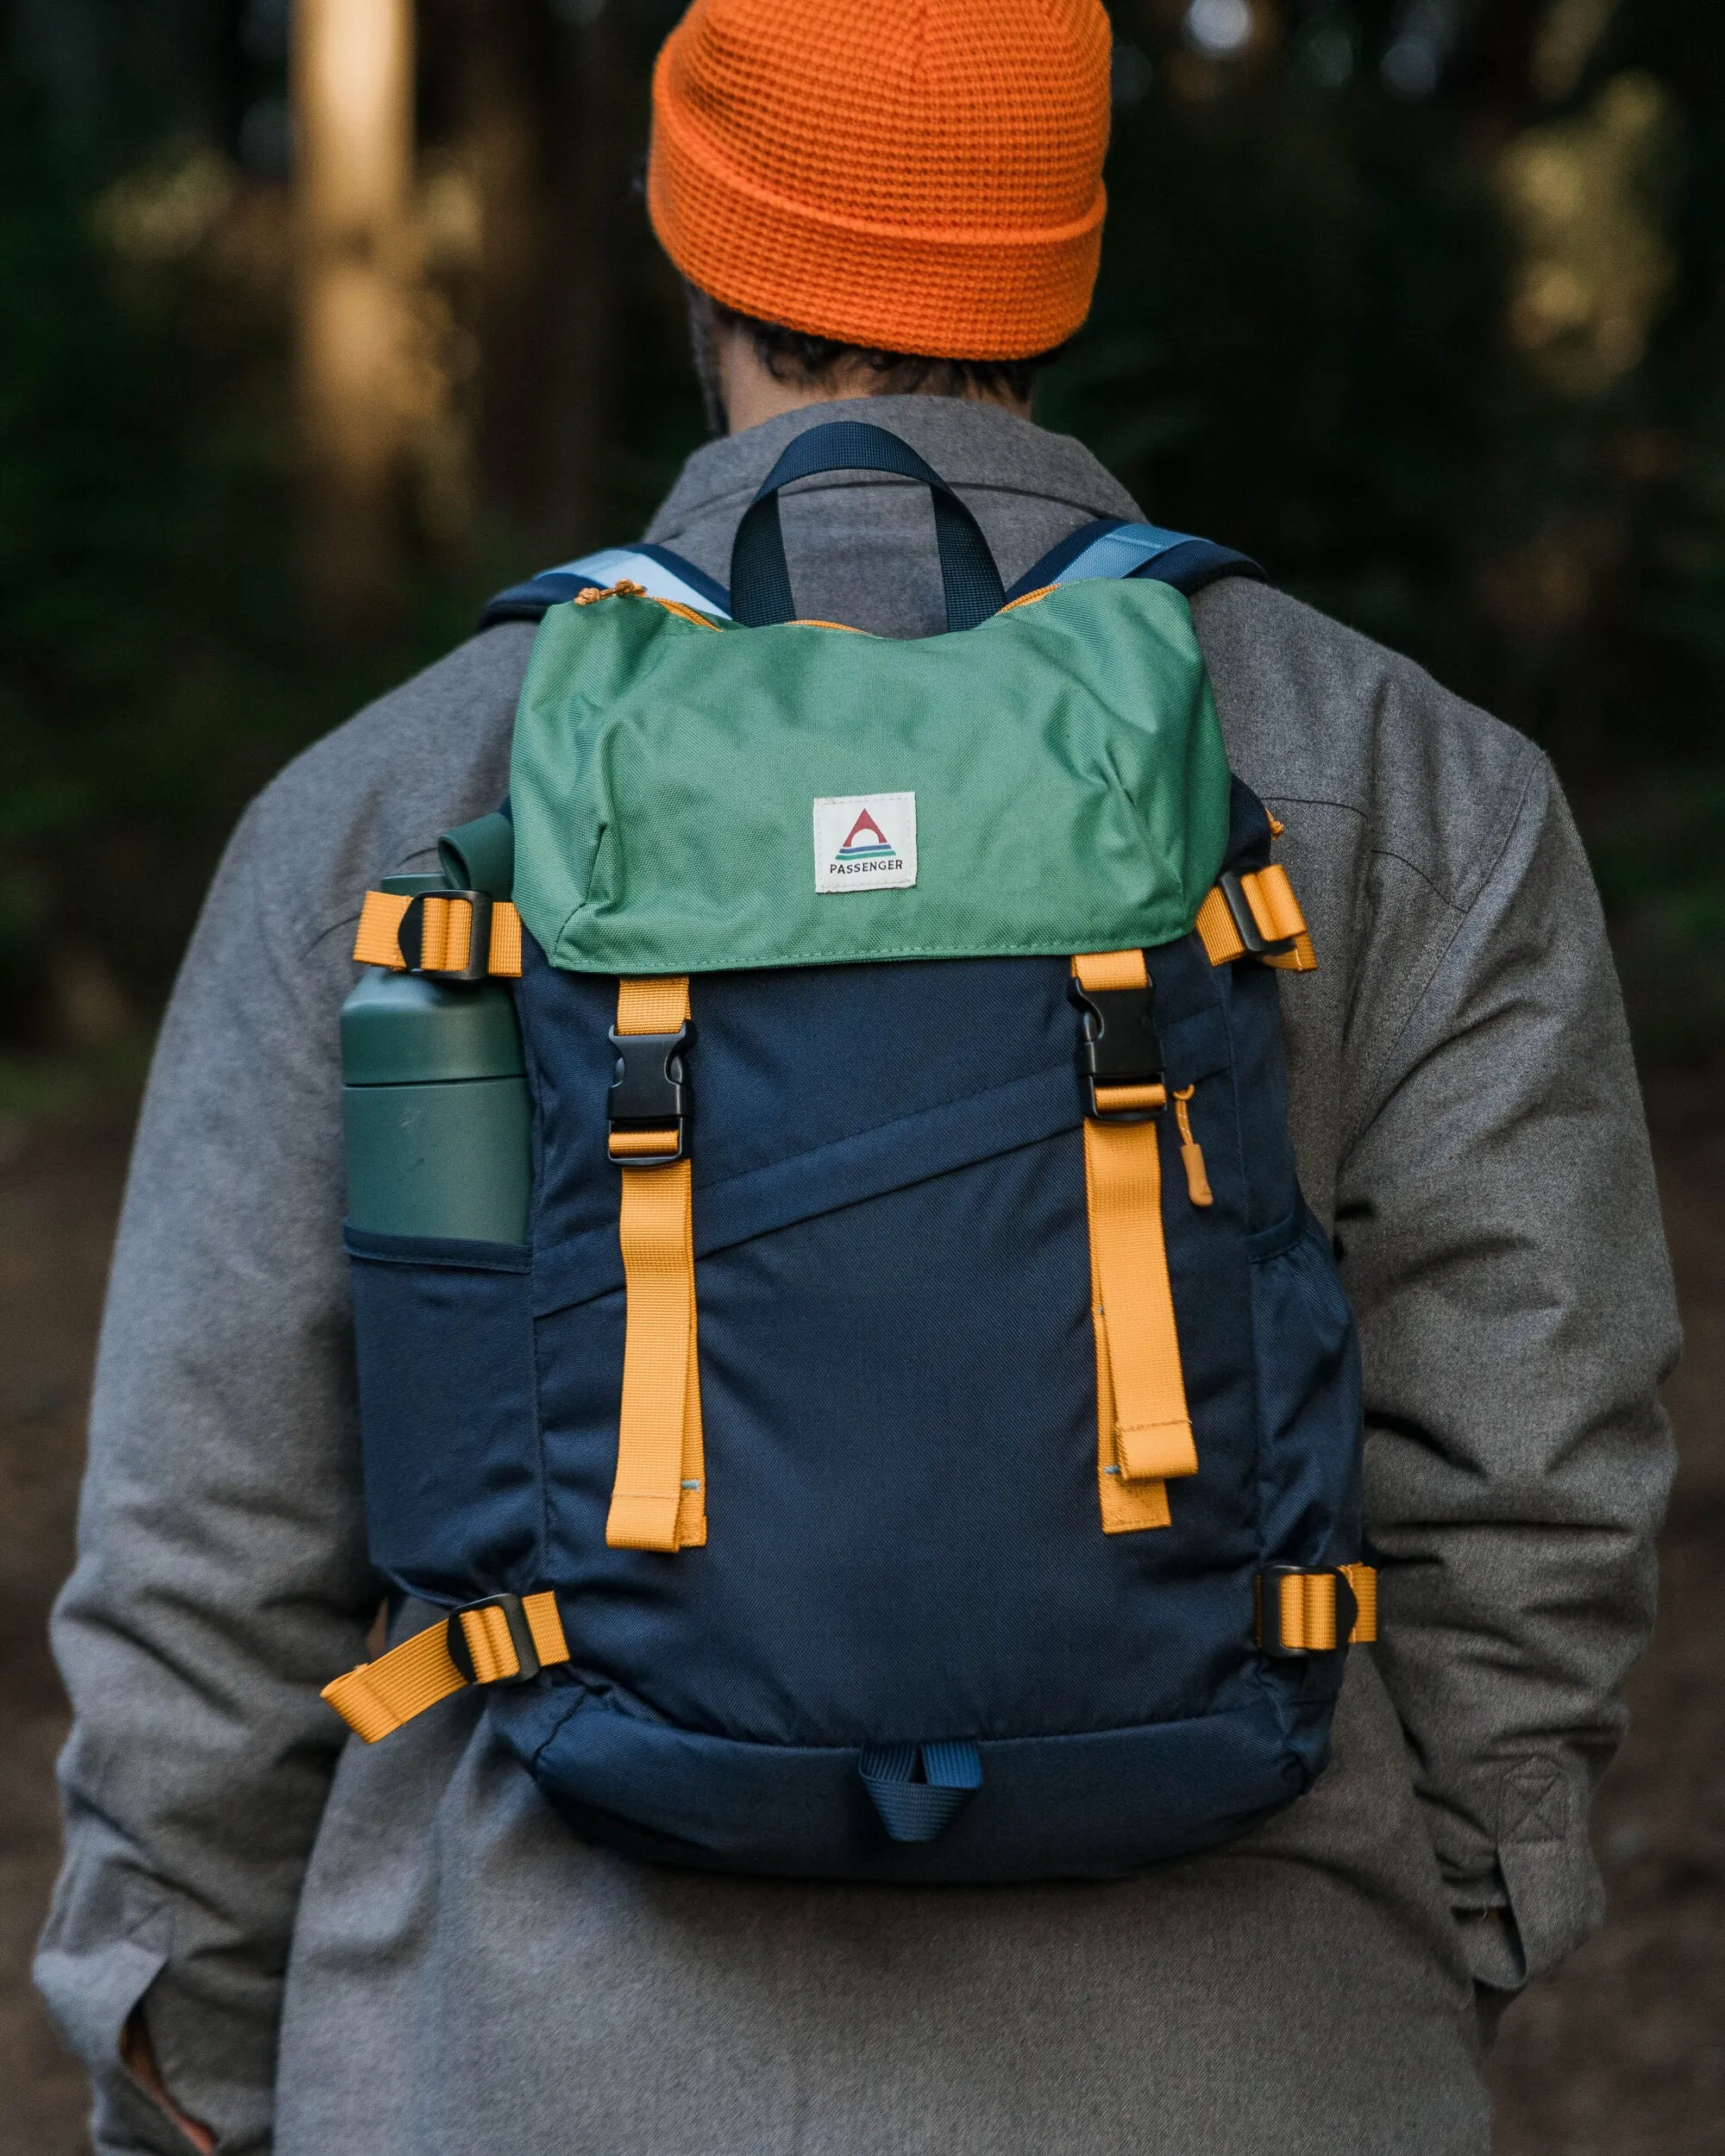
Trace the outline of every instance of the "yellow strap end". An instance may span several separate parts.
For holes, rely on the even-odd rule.
[[[447,1619],[412,1635],[373,1663],[363,1664],[323,1688],[321,1695],[365,1742],[374,1743],[467,1685],[469,1680],[448,1654]],[[519,1675],[522,1666],[505,1611],[494,1604],[459,1612],[461,1632],[478,1683],[492,1683]],[[553,1592],[547,1590],[522,1598],[520,1608],[542,1667],[567,1663],[571,1658]]]
[[[353,952],[354,962],[401,970],[405,968],[396,934],[411,899],[405,895],[369,890],[365,895]]]
[[[1358,1563],[1340,1567],[1354,1595],[1357,1606],[1357,1618],[1350,1634],[1350,1644],[1375,1644],[1377,1639],[1377,1571],[1372,1565]]]
[[[681,1545],[679,1523],[682,1507],[681,1492],[674,1489],[666,1493],[631,1494],[614,1492],[607,1516],[606,1541],[609,1547],[674,1552]]]
[[[1170,1480],[1191,1476],[1198,1472],[1198,1463],[1190,1421],[1183,1419],[1154,1425],[1116,1426],[1117,1454],[1123,1474],[1129,1481]]]

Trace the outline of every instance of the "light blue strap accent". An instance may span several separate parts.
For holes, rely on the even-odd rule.
[[[729,620],[732,617],[709,596],[702,593],[652,557],[630,548],[609,548],[561,564],[543,573],[590,578],[606,588],[624,579],[637,584],[651,597],[674,601],[719,619]]]
[[[1058,585],[1091,580],[1122,580],[1132,576],[1147,562],[1179,546],[1192,543],[1193,536],[1145,523],[1125,523],[1099,537],[1052,580]]]

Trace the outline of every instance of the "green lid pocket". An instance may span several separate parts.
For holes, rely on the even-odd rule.
[[[542,627],[518,712],[511,779],[517,906],[553,964],[582,973],[645,975],[940,957],[1057,955],[1164,943],[1187,932],[1221,864],[1230,781],[1211,692],[1184,598],[1162,584],[1076,584],[947,637],[901,642],[812,624],[719,630],[641,598],[553,608]]]

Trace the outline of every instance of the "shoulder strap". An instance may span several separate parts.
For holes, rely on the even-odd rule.
[[[484,607],[478,626],[482,630],[506,621],[539,622],[550,607],[574,598],[583,589],[607,589],[624,579],[639,585],[651,597],[674,600],[721,619],[731,619],[729,595],[723,586],[668,548],[646,542],[633,548],[610,548],[567,562],[496,594]]]
[[[1267,580],[1260,566],[1242,554],[1204,539],[1148,524],[1102,517],[1082,527],[1046,555],[1005,594],[1008,602],[1051,586],[1089,580],[1122,580],[1136,576],[1170,584],[1189,597],[1226,576]],[[636,547],[605,549],[560,565],[496,594],[484,607],[478,626],[483,630],[504,622],[538,622],[552,606],[573,599],[583,589],[605,589],[624,579],[640,585],[649,596],[677,601],[721,620],[732,619],[727,589],[669,548],[644,542]]]
[[[1051,586],[1090,580],[1123,580],[1135,577],[1167,583],[1189,597],[1221,578],[1238,575],[1266,581],[1263,568],[1241,553],[1196,536],[1148,524],[1104,517],[1085,525],[1052,549],[1017,582],[1007,595],[1009,601]]]

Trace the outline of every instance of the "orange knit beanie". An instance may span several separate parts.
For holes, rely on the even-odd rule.
[[[1101,175],[1109,124],[1110,28],[1101,0],[695,0],[658,57],[648,200],[655,228],[672,261],[693,284],[737,312],[866,348],[956,359],[1023,359],[1057,346],[1083,323],[1095,283],[1106,202]]]

